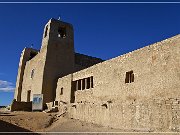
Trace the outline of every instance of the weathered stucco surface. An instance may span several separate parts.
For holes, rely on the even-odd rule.
[[[179,74],[180,64],[180,35],[176,36],[171,38],[154,44],[134,51],[96,65],[72,74],[72,78],[67,76],[63,78],[59,79],[58,83],[56,100],[62,100],[66,99],[58,96],[60,88],[64,88],[64,96],[66,96],[65,92],[69,93],[73,89],[67,86],[69,82],[83,79],[93,76],[93,88],[82,90],[75,90],[75,103],[69,106],[69,113],[70,117],[107,126],[118,128],[148,131],[180,131],[180,109],[179,111],[180,103],[180,78]],[[126,72],[133,71],[134,77],[134,82],[130,83],[125,83]],[[68,83],[67,79],[65,82],[61,81],[65,78],[70,80]]]

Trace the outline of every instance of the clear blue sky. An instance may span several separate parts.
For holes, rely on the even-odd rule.
[[[178,34],[180,31],[180,4],[0,4],[0,45],[1,49],[0,54],[0,105],[9,105],[14,95],[13,89],[15,86],[20,54],[24,47],[30,47],[32,43],[36,49],[40,49],[43,30],[43,28],[50,18],[56,18],[60,15],[63,21],[73,24],[75,37],[75,50],[77,52],[101,58],[105,60],[109,59],[134,50]]]

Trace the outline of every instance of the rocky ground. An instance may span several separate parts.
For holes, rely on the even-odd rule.
[[[106,135],[116,134],[120,134],[120,133],[124,135],[145,134],[150,134],[148,133],[137,133],[130,131],[131,133],[122,130],[109,128],[100,126],[95,124],[83,122],[78,120],[66,118],[68,117],[65,115],[60,116],[58,113],[54,113],[34,112],[10,112],[5,109],[0,109],[0,133],[7,132],[20,132],[16,134],[19,134],[23,132],[29,132],[33,134],[63,134],[70,135],[74,134],[81,135],[89,134],[96,135],[106,134]],[[156,133],[156,135],[160,135],[158,134],[164,135],[164,133]],[[173,133],[168,133],[171,134]]]

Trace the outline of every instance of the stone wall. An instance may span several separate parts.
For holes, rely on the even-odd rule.
[[[147,99],[153,97],[161,97],[174,98],[175,96],[179,97],[180,95],[179,91],[180,85],[180,36],[178,35],[171,38],[154,44],[134,51],[118,57],[111,59],[78,72],[73,73],[73,81],[80,80],[88,77],[93,76],[93,80],[94,86],[91,90],[94,97],[116,99],[120,98],[124,100],[131,99]],[[126,73],[133,70],[134,78],[134,82],[130,83],[125,83]],[[79,91],[77,89],[76,93]]]
[[[66,92],[75,91],[75,101],[68,110],[70,117],[82,120],[116,128],[149,131],[179,131],[180,123],[179,114],[180,82],[180,35],[176,36],[143,48],[95,65],[88,68],[72,74],[72,79],[69,78],[69,82],[76,82],[76,87],[67,88]],[[87,78],[85,84],[83,79],[93,76],[93,87],[83,89],[83,82],[85,86],[87,86]],[[125,78],[132,72],[131,81],[130,81]],[[81,90],[78,89],[80,83]]]
[[[157,131],[161,132],[176,131],[180,131],[180,104],[180,100],[178,99],[150,99],[152,100],[140,101],[136,100],[136,101],[131,100],[113,103],[114,102],[98,103],[78,103],[74,104],[68,108],[69,116],[71,118],[79,119],[80,120],[84,121],[114,128],[118,128],[131,131],[133,130],[138,131]]]
[[[12,101],[14,102],[12,102],[10,110],[13,111],[32,111],[32,102],[19,102],[15,100]]]
[[[60,105],[60,102],[68,104],[70,103],[71,95],[71,81],[72,75],[71,74],[64,77],[58,79],[57,87],[56,92],[56,102],[57,100]]]
[[[16,84],[16,88],[15,90],[14,99],[16,99],[17,101],[21,101],[22,86],[24,73],[24,72],[26,64],[26,62],[34,57],[38,52],[37,50],[30,48],[25,48],[22,52],[20,59],[17,78]]]
[[[26,102],[27,102],[28,91],[30,91],[30,100],[31,102],[33,98],[33,94],[40,94],[42,93],[43,77],[44,72],[45,58],[43,58],[47,55],[44,53],[46,52],[42,53],[43,52],[39,53],[32,59],[26,62],[26,66],[24,72],[22,87],[23,90],[21,94],[21,101]],[[35,73],[32,73],[33,72]]]

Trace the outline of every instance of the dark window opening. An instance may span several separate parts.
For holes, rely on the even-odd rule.
[[[93,76],[90,77],[81,79],[74,81],[73,81],[75,84],[75,89],[77,90],[81,90],[93,88]]]
[[[35,77],[34,76],[34,68],[31,72],[31,78]]]
[[[78,82],[78,90],[81,90],[81,80],[78,80],[77,84]]]
[[[85,88],[85,79],[83,79],[82,82],[82,90],[86,89]]]
[[[58,106],[58,101],[54,101],[54,105],[57,106]]]
[[[63,88],[62,86],[60,93],[60,95],[63,95]]]
[[[128,71],[130,72],[126,72],[126,74],[125,83],[129,83],[134,82],[134,76],[133,71]]]
[[[30,52],[30,56],[29,60],[30,60],[37,55],[37,52]]]
[[[86,89],[89,89],[90,87],[90,78],[91,77],[87,78],[86,82],[87,81]]]
[[[78,86],[78,81],[72,81],[71,84],[71,98],[70,102],[73,103],[75,102],[75,92]]]
[[[59,27],[58,32],[58,37],[65,38],[66,38],[66,28],[64,27]]]
[[[48,26],[46,26],[45,34],[44,35],[44,39],[47,35],[48,29]]]

